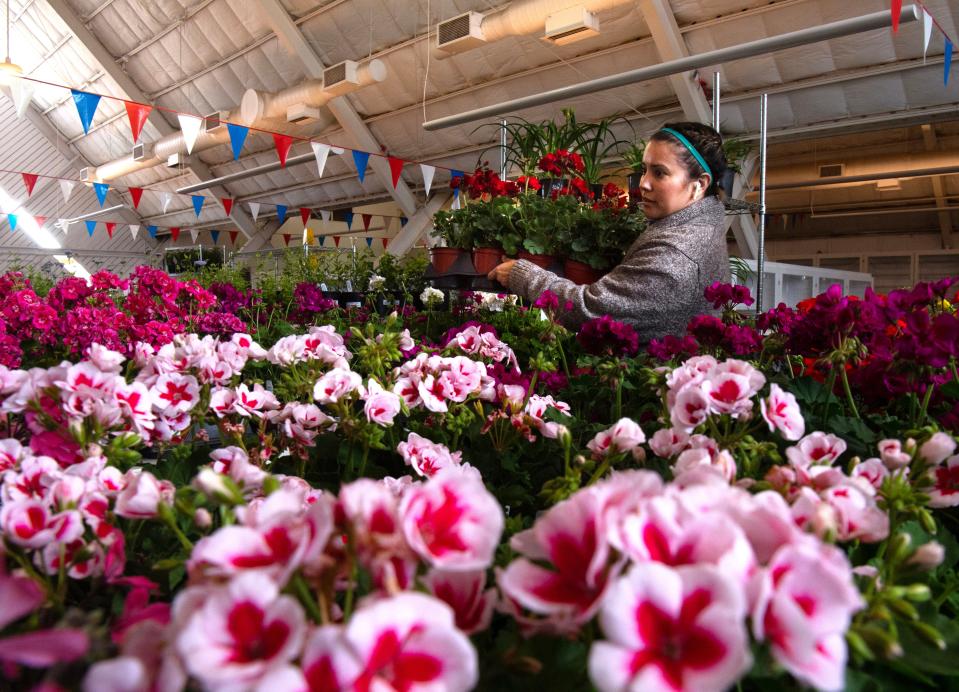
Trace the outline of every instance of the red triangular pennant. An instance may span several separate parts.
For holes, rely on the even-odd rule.
[[[229,236],[231,241],[231,244],[235,246],[239,232],[234,230],[229,232]]]
[[[891,10],[892,28],[894,33],[898,32],[902,7],[902,0],[892,0],[891,5]]]
[[[109,237],[112,239],[114,231],[116,227],[116,222],[105,222],[105,226]]]
[[[233,205],[234,200],[231,198],[220,198],[224,209],[228,217],[231,213]]]
[[[309,220],[311,215],[311,209],[307,208],[300,208],[300,214],[304,227],[307,226]]]
[[[372,219],[372,215],[368,214],[361,214],[364,230],[368,231]]]
[[[401,159],[393,157],[388,157],[388,160],[392,177],[392,184],[394,188],[396,187],[405,162]]]
[[[131,187],[127,189],[131,196],[133,203],[134,209],[137,210],[142,196],[143,188],[135,187]]]
[[[28,173],[21,173],[29,197],[32,193],[38,179],[38,174]]]
[[[334,242],[336,247],[339,247],[340,241],[340,237],[338,236],[334,236]]]
[[[181,228],[177,227],[171,227],[170,231],[172,240],[175,242],[178,240]]]
[[[288,246],[292,237],[291,234],[282,234],[282,236],[284,240],[285,245]]]
[[[134,143],[137,143],[143,127],[149,115],[152,110],[152,106],[144,104],[129,101],[125,101],[126,109],[130,123]]]
[[[46,216],[35,216],[34,219],[38,227],[42,228],[46,222],[47,218]]]
[[[386,249],[388,245],[389,239],[385,237],[384,237],[381,239],[383,248]]]
[[[272,133],[281,167],[285,167],[288,154],[293,142],[293,138],[287,135],[276,133]]]

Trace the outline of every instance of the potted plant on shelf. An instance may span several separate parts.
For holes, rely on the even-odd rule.
[[[630,198],[638,197],[638,191],[643,170],[643,158],[647,142],[643,139],[639,139],[623,151],[621,155],[627,168],[627,188]]]
[[[430,248],[430,259],[435,271],[440,274],[447,273],[457,260],[468,253],[472,248],[472,242],[473,230],[470,218],[472,214],[471,205],[466,205],[461,209],[437,212],[433,218],[434,236],[440,238],[444,245]]]
[[[592,283],[622,261],[625,252],[645,228],[646,222],[645,217],[625,206],[621,190],[615,186],[607,186],[606,193],[600,201],[590,206],[582,206],[564,243],[565,247],[564,274],[570,280],[580,284]]]
[[[526,194],[520,198],[517,215],[517,224],[522,237],[522,244],[518,256],[546,269],[553,264],[558,247],[557,239],[569,233],[579,209],[579,200],[570,194],[562,194],[552,198]]]
[[[482,274],[486,274],[502,261],[504,250],[503,241],[504,231],[513,231],[512,217],[516,212],[516,206],[513,199],[507,196],[494,196],[487,202],[472,205],[474,209],[474,225],[472,257],[475,270]],[[511,249],[516,252],[515,243],[511,243]]]
[[[604,119],[594,123],[584,124],[579,130],[574,150],[580,155],[583,166],[578,175],[589,185],[592,198],[598,198],[602,195],[603,165],[606,159],[617,154],[629,141],[617,138],[612,128],[616,119]],[[629,122],[623,120],[628,127]]]

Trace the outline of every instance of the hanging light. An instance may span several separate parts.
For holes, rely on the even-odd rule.
[[[13,85],[23,73],[23,68],[17,64],[11,61],[10,54],[10,0],[6,0],[6,55],[4,61],[0,66],[0,85],[9,87]]]

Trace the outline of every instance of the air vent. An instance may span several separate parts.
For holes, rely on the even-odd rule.
[[[440,23],[437,28],[437,48],[448,53],[457,53],[470,50],[486,43],[482,30],[483,15],[476,12],[468,12]]]
[[[594,14],[581,7],[574,7],[548,16],[546,19],[544,39],[556,45],[563,45],[599,35],[599,21]]]
[[[133,146],[132,153],[132,159],[135,161],[143,161],[154,157],[154,147],[152,143],[138,143]]]
[[[356,89],[359,85],[359,80],[357,75],[358,65],[355,61],[348,60],[328,67],[323,73],[324,91],[335,95],[339,95]]]
[[[87,182],[91,182],[92,176],[94,169],[88,167],[80,168],[79,176],[80,180]]]
[[[820,165],[819,170],[819,178],[839,177],[844,174],[844,164],[838,163],[836,164],[828,164]]]
[[[224,126],[229,117],[229,113],[226,111],[218,111],[205,116],[204,117],[204,131],[210,133],[218,130]]]
[[[303,103],[297,103],[287,108],[286,118],[289,123],[297,124],[309,121],[315,121],[320,119],[320,112],[319,108],[311,107]]]

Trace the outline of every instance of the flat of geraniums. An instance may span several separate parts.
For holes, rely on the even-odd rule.
[[[751,299],[742,288],[715,285],[707,292],[724,316],[696,318],[687,337],[654,344],[640,356],[636,331],[605,317],[572,334],[561,326],[563,307],[546,294],[530,309],[481,298],[445,312],[376,313],[342,309],[301,286],[282,307],[221,286],[213,293],[142,267],[129,284],[104,273],[89,285],[67,281],[41,298],[19,277],[3,277],[4,366],[0,366],[0,626],[0,658],[5,685],[22,689],[151,690],[514,689],[540,683],[554,689],[716,690],[731,688],[885,689],[950,686],[959,670],[948,650],[959,645],[955,526],[959,473],[955,433],[959,321],[950,302],[951,281],[856,301],[832,290],[795,310],[779,307],[752,323],[731,308]],[[79,320],[110,313],[114,322]]]

